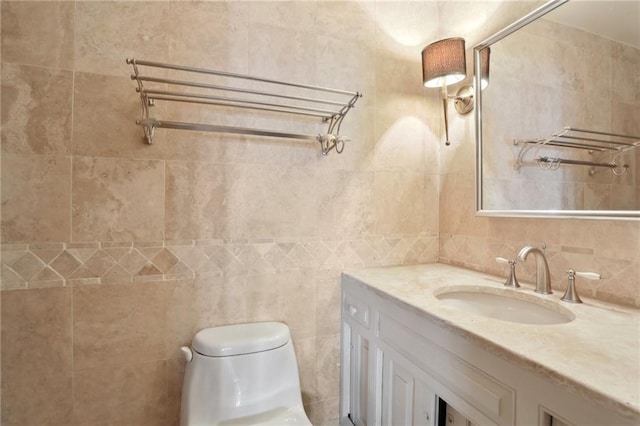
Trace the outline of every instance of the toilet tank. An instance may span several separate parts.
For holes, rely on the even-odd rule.
[[[212,425],[231,420],[242,423],[240,419],[302,406],[297,362],[287,326],[276,322],[267,322],[210,328],[202,330],[195,335],[192,344],[192,358],[186,367],[182,398],[181,417],[182,426],[203,425]]]

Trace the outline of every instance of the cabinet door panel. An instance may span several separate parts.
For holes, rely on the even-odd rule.
[[[393,350],[385,348],[383,356],[382,416],[383,425],[404,426],[435,426],[435,416],[436,394],[425,382],[420,371],[417,367]]]
[[[369,364],[369,341],[355,330],[353,328],[351,338],[352,350],[350,363],[351,381],[352,385],[351,390],[350,404],[351,410],[351,418],[356,426],[367,426],[368,386]]]
[[[396,360],[390,357],[388,352],[384,354],[383,377],[383,424],[397,426],[413,424],[413,408],[414,377]]]

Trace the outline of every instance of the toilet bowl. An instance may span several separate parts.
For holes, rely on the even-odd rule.
[[[209,328],[199,331],[194,337],[191,348],[182,347],[187,363],[183,386],[181,413],[181,426],[266,425],[311,425],[303,409],[297,363],[288,327],[280,322],[264,322]]]

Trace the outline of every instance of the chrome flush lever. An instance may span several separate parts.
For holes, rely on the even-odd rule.
[[[573,303],[583,303],[578,294],[575,285],[575,277],[577,276],[593,280],[597,280],[602,279],[602,275],[592,272],[577,272],[571,269],[567,271],[568,277],[568,284],[567,289],[561,300],[566,302]]]
[[[510,268],[510,273],[507,279],[504,284],[505,286],[515,288],[519,288],[520,286],[516,276],[516,270],[515,268],[516,264],[516,260],[510,260],[505,258],[499,257],[495,257],[495,261],[502,264],[509,264]]]

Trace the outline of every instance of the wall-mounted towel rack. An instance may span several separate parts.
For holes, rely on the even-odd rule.
[[[537,165],[544,169],[551,170],[557,169],[562,164],[591,166],[590,174],[594,175],[596,167],[609,168],[614,174],[619,175],[625,173],[630,166],[626,164],[618,164],[617,160],[624,153],[633,149],[640,147],[640,136],[636,136],[616,133],[576,128],[568,126],[559,131],[547,137],[535,139],[514,139],[514,145],[520,147],[514,167],[517,170],[523,166],[530,165]],[[588,151],[589,154],[612,154],[610,161],[591,161],[552,156],[540,155],[543,147],[555,147]],[[526,154],[535,148],[535,154],[533,160],[525,160]]]
[[[138,86],[136,90],[140,95],[142,106],[142,118],[135,122],[144,129],[145,139],[148,144],[153,143],[154,128],[162,128],[251,135],[314,141],[319,142],[324,156],[335,148],[339,154],[343,151],[345,142],[349,139],[339,134],[344,117],[354,106],[357,100],[362,97],[361,93],[296,83],[286,82],[240,74],[141,60],[130,58],[125,61],[133,67],[132,80],[136,81]],[[244,127],[174,121],[152,118],[149,108],[155,105],[157,101],[177,102],[289,114],[319,118],[328,125],[327,133],[313,135]],[[173,70],[180,73],[181,78],[167,78],[152,74],[159,69]],[[215,84],[201,79],[206,75],[222,77],[234,84]],[[299,89],[310,96],[283,93],[282,87],[289,87]],[[242,82],[257,82],[258,88],[240,87],[235,85]],[[318,97],[331,93],[332,99]],[[145,83],[155,84],[155,87],[145,87]],[[200,90],[195,94],[192,89]],[[142,74],[143,70],[149,74]]]

